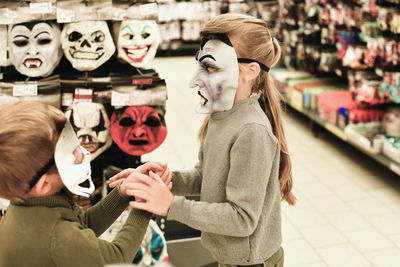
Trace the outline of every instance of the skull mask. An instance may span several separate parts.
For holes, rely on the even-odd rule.
[[[119,30],[117,27],[118,36],[117,41],[118,57],[135,67],[143,68],[148,66],[148,65],[153,59],[157,51],[158,46],[160,42],[160,35],[157,23],[151,20],[125,20],[121,22]]]
[[[30,77],[44,77],[51,74],[58,64],[62,56],[62,53],[60,41],[60,30],[57,24],[46,22],[34,22],[14,25],[10,27],[8,38],[10,49],[10,61],[20,73]]]
[[[91,153],[91,160],[94,159],[111,146],[112,142],[109,130],[110,124],[108,116],[103,105],[98,103],[77,103],[68,108],[66,114],[75,130],[81,145],[88,151]]]
[[[82,71],[90,71],[96,69],[108,60],[113,55],[115,48],[107,23],[104,21],[83,21],[66,24],[61,34],[62,46],[65,55],[75,69]]]
[[[116,144],[120,147],[121,150],[130,155],[139,156],[152,151],[158,147],[165,139],[168,131],[163,123],[162,115],[154,108],[149,106],[131,106],[123,110],[117,110],[112,114],[110,130],[112,138]]]

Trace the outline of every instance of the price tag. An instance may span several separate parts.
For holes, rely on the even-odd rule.
[[[153,15],[157,15],[158,13],[158,7],[156,3],[150,3],[148,4],[140,5],[140,11],[141,15],[145,17]]]
[[[129,101],[130,105],[152,105],[151,92],[147,90],[131,90],[130,93],[130,97]]]
[[[50,2],[39,2],[35,3],[30,3],[30,7],[29,5],[30,10],[30,14],[51,14],[52,12],[52,3]]]
[[[24,83],[18,84],[20,83],[15,83],[13,86],[13,96],[36,96],[38,93],[37,83]]]
[[[111,101],[111,105],[114,106],[124,106],[129,105],[129,99],[130,101],[129,93],[124,93],[113,91],[112,92]]]
[[[57,10],[57,23],[69,23],[75,20],[75,14],[74,10],[71,10],[59,8]]]
[[[85,102],[92,102],[93,89],[80,88],[76,88],[74,97],[73,104]]]
[[[73,103],[73,94],[71,93],[62,93],[61,98],[62,106],[67,106],[67,107],[72,105]]]

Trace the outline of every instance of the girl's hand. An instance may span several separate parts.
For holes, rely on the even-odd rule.
[[[130,201],[129,205],[134,208],[139,209],[145,210],[154,214],[162,216],[166,216],[169,209],[172,203],[174,196],[170,191],[167,185],[161,180],[160,176],[151,171],[150,170],[149,175],[153,179],[149,179],[147,176],[141,175],[137,175],[135,181],[130,181],[125,184],[127,195],[136,197],[134,201]]]
[[[109,179],[109,187],[112,188],[116,187],[118,185],[131,174],[136,172],[137,173],[148,174],[150,170],[151,170],[157,173],[157,172],[161,172],[165,171],[165,168],[166,164],[154,162],[148,162],[140,166],[135,169],[133,168],[129,168],[122,171],[115,175]]]

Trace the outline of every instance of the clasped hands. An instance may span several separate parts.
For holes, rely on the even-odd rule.
[[[109,179],[110,183],[108,187],[113,188],[119,185],[120,194],[126,198],[133,196],[134,200],[129,202],[130,206],[137,209],[145,210],[151,213],[162,216],[166,216],[174,196],[170,191],[172,187],[172,173],[167,166],[167,164],[155,162],[148,162],[134,169],[134,168],[125,169]]]

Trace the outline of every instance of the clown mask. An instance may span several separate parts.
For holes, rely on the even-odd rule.
[[[239,72],[237,55],[233,47],[229,41],[225,42],[217,39],[203,39],[201,47],[195,59],[198,61],[199,68],[190,83],[190,87],[194,88],[198,87],[198,93],[201,99],[196,111],[200,113],[212,113],[231,109],[233,105],[237,87],[238,87],[238,79]]]
[[[66,114],[70,121],[78,137],[81,146],[91,153],[91,160],[93,160],[112,145],[112,141],[109,130],[110,124],[108,116],[102,104],[96,103],[77,103],[68,108]]]
[[[167,130],[164,124],[161,116],[155,108],[148,106],[131,106],[123,110],[116,110],[111,117],[111,123],[110,130],[112,138],[122,151],[130,155],[139,156],[152,151],[158,147],[165,139],[167,134]]]
[[[140,267],[148,267],[157,265],[163,262],[168,255],[167,253],[166,242],[163,234],[157,224],[154,220],[150,220],[146,233],[144,237],[140,248],[139,249],[133,262],[134,265]]]
[[[45,77],[51,74],[59,62],[62,56],[62,52],[60,42],[60,31],[58,25],[54,23],[44,22],[35,22],[33,23],[18,24],[10,27],[8,37],[8,41],[10,49],[10,61],[21,74],[31,77]]]
[[[118,32],[118,42],[117,46],[118,52],[118,57],[135,67],[144,68],[152,61],[157,51],[158,46],[160,42],[160,35],[157,23],[151,20],[125,20],[121,22]]]
[[[104,21],[81,21],[79,22],[70,23],[65,25],[61,34],[62,48],[66,57],[71,63],[74,68],[81,71],[90,71],[96,69],[108,60],[112,56],[115,51],[115,47],[107,23]]]

